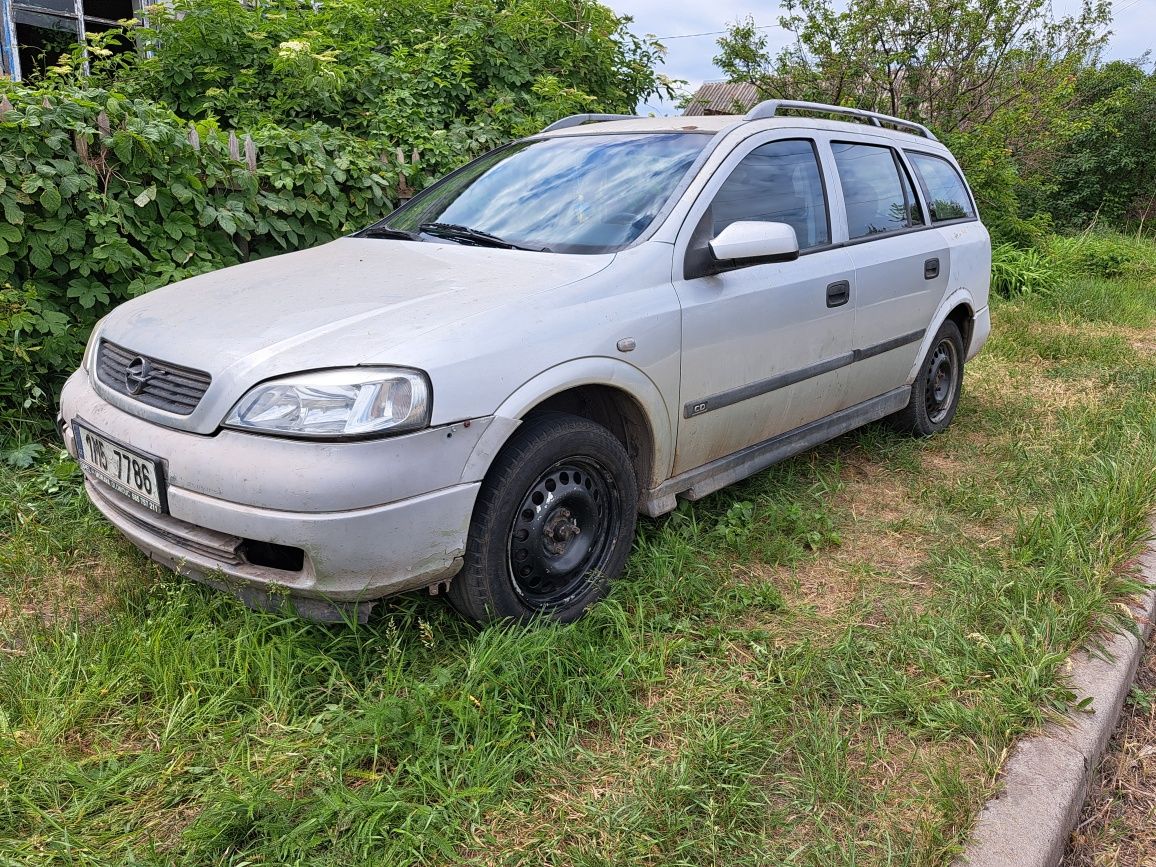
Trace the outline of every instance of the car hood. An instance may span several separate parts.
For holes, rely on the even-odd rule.
[[[212,272],[164,287],[119,306],[102,323],[99,336],[137,353],[210,373],[214,381],[198,409],[189,417],[175,417],[103,388],[106,398],[135,414],[175,427],[207,431],[219,424],[222,403],[233,403],[249,386],[271,377],[318,368],[367,364],[406,364],[406,359],[393,356],[390,349],[450,324],[593,275],[613,261],[613,255],[571,255],[380,239],[344,238],[312,249],[281,255]]]

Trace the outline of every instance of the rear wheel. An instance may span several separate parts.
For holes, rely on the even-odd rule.
[[[889,417],[888,421],[898,431],[919,436],[929,436],[945,430],[953,419],[958,406],[963,381],[963,342],[958,326],[948,319],[941,326],[911,388],[910,400],[907,407]]]
[[[544,616],[563,622],[574,621],[608,592],[610,582],[620,574],[632,545],[637,513],[637,483],[630,459],[621,443],[607,429],[580,417],[551,413],[529,418],[497,457],[482,486],[472,520],[463,568],[451,583],[447,598],[456,610],[477,623]]]

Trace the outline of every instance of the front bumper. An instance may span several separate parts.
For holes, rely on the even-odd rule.
[[[357,617],[367,616],[373,599],[447,580],[460,569],[474,503],[480,484],[465,468],[490,419],[483,419],[384,440],[337,444],[284,440],[228,431],[209,437],[165,428],[132,416],[100,399],[81,370],[68,381],[61,396],[61,432],[69,452],[76,455],[71,423],[76,419],[128,445],[161,457],[165,465],[169,514],[155,514],[93,479],[85,479],[90,500],[126,537],[157,562],[197,580],[233,591],[253,607],[290,608],[311,619],[344,619],[355,605]],[[276,568],[249,560],[246,551],[253,542],[290,546],[305,552],[300,569]]]

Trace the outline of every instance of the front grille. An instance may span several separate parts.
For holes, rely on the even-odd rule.
[[[209,386],[212,378],[208,373],[180,366],[154,358],[140,355],[106,340],[102,340],[97,353],[97,371],[99,380],[110,388],[150,406],[180,415],[187,415],[193,412]],[[130,387],[128,374],[130,365],[134,367],[134,374],[145,374],[134,378],[140,390],[135,393]]]

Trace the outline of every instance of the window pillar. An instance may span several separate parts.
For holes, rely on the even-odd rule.
[[[16,80],[20,79],[19,59],[16,44],[16,39],[11,0],[0,0],[0,75]]]
[[[71,50],[75,44],[85,44],[85,33],[95,33],[119,28],[118,20],[133,18],[137,9],[134,0],[0,0],[0,67],[5,75],[15,79],[27,79],[38,71],[55,64],[59,56]]]

